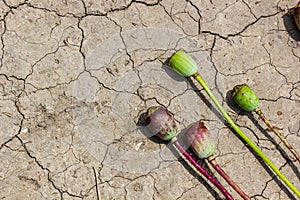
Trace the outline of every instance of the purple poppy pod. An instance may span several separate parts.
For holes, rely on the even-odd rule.
[[[176,136],[177,134],[177,126],[175,121],[171,113],[165,108],[161,106],[154,106],[156,107],[151,107],[147,110],[147,114],[145,118],[145,120],[146,124],[150,131],[158,137],[163,140],[170,140]]]

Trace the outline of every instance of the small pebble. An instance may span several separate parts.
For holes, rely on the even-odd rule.
[[[135,150],[138,151],[140,147],[143,143],[144,142],[140,142],[135,146]]]

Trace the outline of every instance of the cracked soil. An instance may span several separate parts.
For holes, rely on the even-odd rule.
[[[184,49],[196,60],[200,73],[231,116],[241,128],[263,151],[295,186],[300,189],[299,165],[281,142],[267,130],[261,119],[236,107],[228,97],[234,85],[245,83],[252,87],[260,99],[260,107],[271,122],[278,126],[285,137],[300,153],[300,33],[287,10],[298,2],[284,0],[272,1],[228,0],[224,1],[206,0],[74,0],[0,0],[0,159],[0,199],[103,199],[129,200],[138,199],[172,200],[199,199],[224,199],[221,193],[203,177],[198,175],[179,157],[170,144],[152,138],[144,127],[137,125],[139,118],[150,106],[163,105],[173,113],[181,130],[197,120],[205,120],[217,142],[217,161],[231,177],[252,199],[284,200],[297,198],[226,125],[201,87],[179,76],[163,63],[178,49]],[[216,172],[199,159],[198,161],[215,176],[236,199],[240,198]]]

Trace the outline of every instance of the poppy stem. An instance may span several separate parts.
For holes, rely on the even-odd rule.
[[[278,176],[299,198],[300,196],[300,192],[280,171],[271,161],[252,141],[252,140],[247,137],[242,131],[233,121],[222,106],[221,105],[208,87],[204,80],[203,79],[199,74],[197,71],[193,76],[199,83],[204,89],[207,93],[208,95],[215,104],[216,106],[223,116],[228,123],[243,140],[248,144],[250,148],[258,154],[269,166]]]
[[[226,198],[226,199],[230,200],[234,200],[234,199],[222,185],[211,175],[203,168],[192,158],[190,154],[188,154],[184,148],[178,141],[176,138],[173,138],[171,142],[175,145],[176,149],[183,155],[183,159],[184,157],[188,162],[189,163],[193,165],[197,170],[220,190]]]
[[[277,131],[271,123],[270,123],[262,112],[260,108],[258,107],[253,111],[255,111],[268,127],[272,132],[276,134],[276,135],[284,144],[294,156],[298,161],[299,163],[300,161],[300,157],[299,155],[293,147],[288,142],[283,136],[282,134]]]
[[[234,190],[245,200],[250,200],[250,197],[246,194],[244,192],[238,185],[234,182],[218,164],[216,161],[214,156],[213,155],[209,157],[208,156],[207,160],[216,171],[221,175]]]

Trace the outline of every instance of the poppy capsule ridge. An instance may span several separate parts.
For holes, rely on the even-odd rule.
[[[165,108],[161,106],[156,106],[148,108],[146,117],[145,118],[146,125],[152,133],[156,135],[158,137],[163,140],[170,140],[176,136],[177,134],[177,126],[175,120],[170,112]]]
[[[257,96],[254,92],[248,85],[244,84],[240,85],[236,85],[233,90],[234,90],[232,97],[235,102],[243,109],[247,111],[251,111],[255,110],[258,106],[258,102],[259,100]]]

